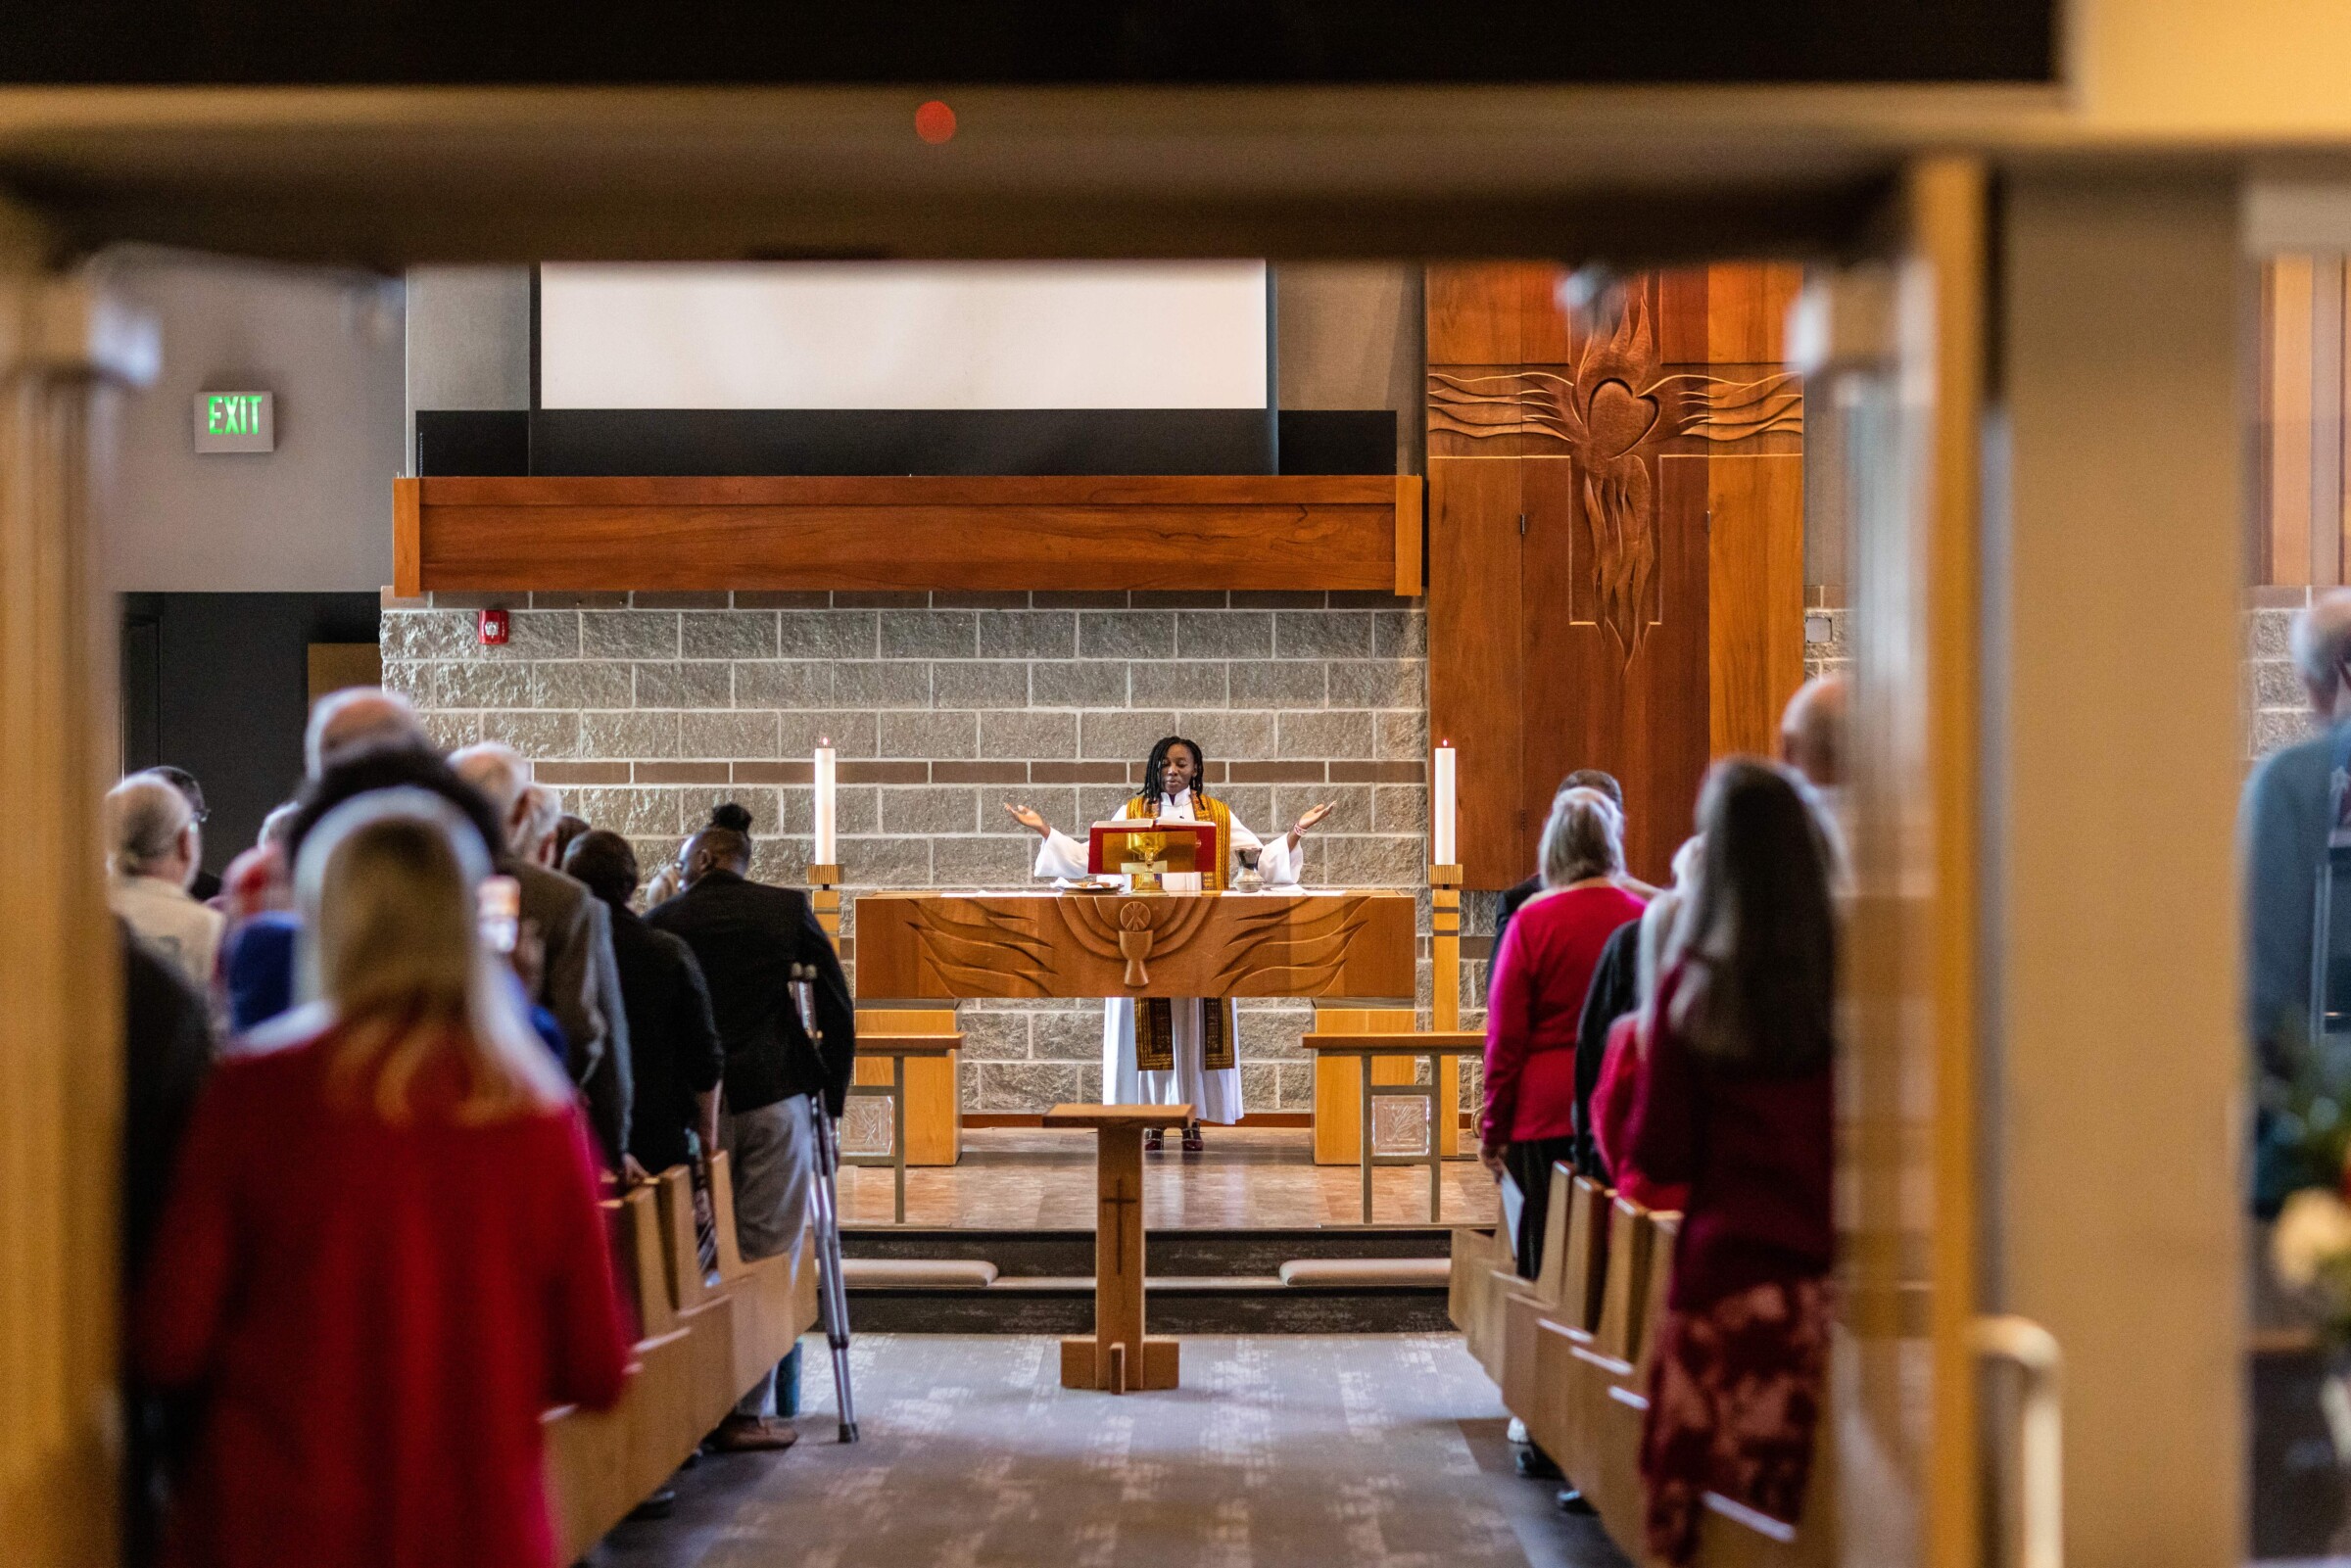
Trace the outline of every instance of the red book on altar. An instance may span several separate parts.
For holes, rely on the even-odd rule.
[[[1088,871],[1093,877],[1122,875],[1129,864],[1152,864],[1158,876],[1194,874],[1216,866],[1216,827],[1210,822],[1123,819],[1092,824],[1089,834]]]

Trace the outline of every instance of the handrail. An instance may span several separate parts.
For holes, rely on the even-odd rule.
[[[2024,1400],[2019,1419],[2018,1443],[2022,1535],[2019,1568],[2063,1568],[2061,1408],[2059,1377],[2063,1356],[2055,1337],[2043,1326],[2019,1315],[1980,1316],[1973,1325],[1972,1343],[1979,1357],[2008,1360],[2025,1374]]]

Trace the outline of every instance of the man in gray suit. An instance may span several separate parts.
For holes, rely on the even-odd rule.
[[[545,950],[538,1000],[552,1012],[565,1034],[572,1076],[583,1089],[600,1142],[614,1170],[625,1170],[633,1085],[626,1018],[609,932],[609,914],[583,884],[507,847],[496,869],[519,882],[521,917],[535,928]],[[530,814],[531,764],[508,746],[492,742],[462,748],[449,759],[459,776],[483,794],[512,840]]]

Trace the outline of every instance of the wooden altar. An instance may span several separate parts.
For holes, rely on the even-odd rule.
[[[1395,1000],[1409,1006],[1415,984],[1415,909],[1413,894],[1397,891],[1290,891],[1140,895],[1034,890],[973,893],[883,892],[858,896],[856,999],[867,1006],[988,998],[1189,997],[1286,997]]]

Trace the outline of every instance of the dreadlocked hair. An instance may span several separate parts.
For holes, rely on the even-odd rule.
[[[1198,742],[1182,736],[1169,736],[1155,744],[1146,763],[1142,793],[1146,801],[1155,809],[1165,795],[1165,777],[1170,750],[1179,745],[1188,749],[1195,763],[1191,793],[1197,802],[1209,799],[1204,784],[1208,760]]]

